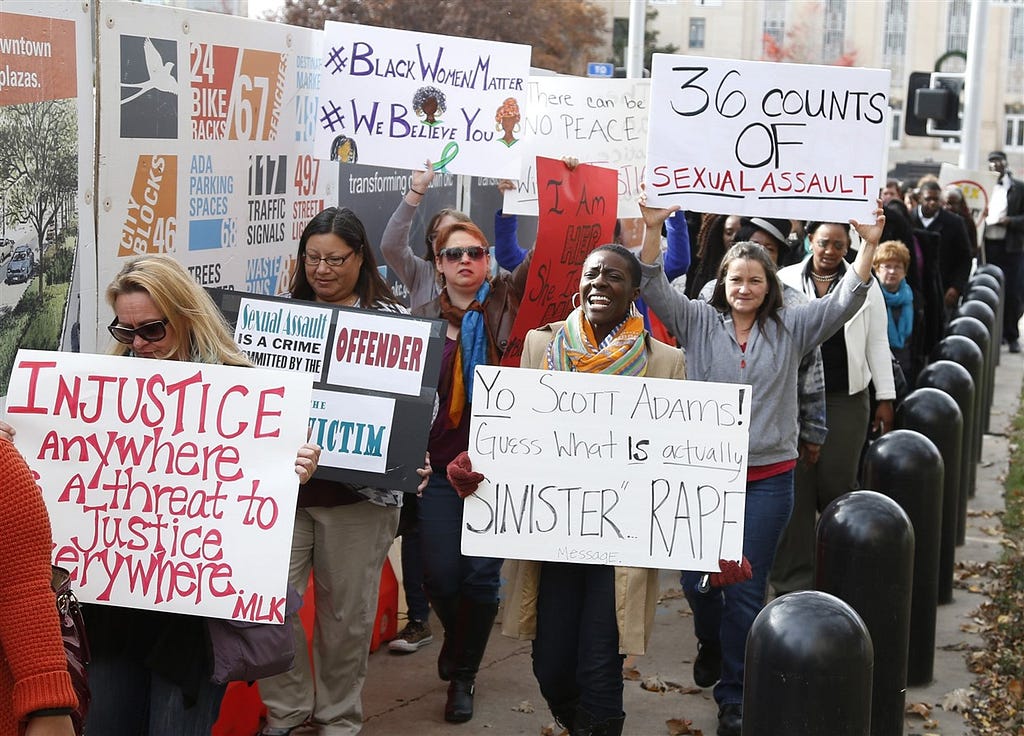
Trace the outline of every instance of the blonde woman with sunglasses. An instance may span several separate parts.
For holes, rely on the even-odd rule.
[[[83,605],[91,651],[89,671],[92,700],[86,722],[86,733],[107,736],[207,736],[217,720],[225,686],[211,682],[212,666],[209,637],[204,617],[106,605]],[[106,299],[115,314],[107,329],[115,341],[110,350],[111,354],[144,358],[242,366],[252,365],[236,345],[226,322],[208,294],[198,286],[181,264],[167,255],[147,255],[128,262],[106,290]],[[298,449],[294,470],[304,485],[317,469],[320,447],[308,442]],[[0,421],[0,438],[12,440],[15,429]]]

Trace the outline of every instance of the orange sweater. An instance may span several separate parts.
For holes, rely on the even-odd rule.
[[[50,587],[51,528],[41,493],[24,460],[11,443],[0,439],[0,736],[17,736],[20,722],[34,711],[49,708],[71,708],[78,705],[67,668],[53,592]]]

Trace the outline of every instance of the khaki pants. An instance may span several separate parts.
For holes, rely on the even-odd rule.
[[[334,507],[297,508],[292,544],[289,583],[301,591],[305,590],[311,569],[314,577],[316,609],[312,668],[308,654],[306,636],[298,615],[293,618],[296,643],[295,665],[291,671],[259,681],[260,694],[268,710],[268,724],[275,727],[294,727],[310,719],[321,726],[320,734],[336,736],[359,733],[362,723],[361,689],[366,675],[370,643],[377,607],[381,569],[397,528],[400,507],[383,507],[365,502]]]

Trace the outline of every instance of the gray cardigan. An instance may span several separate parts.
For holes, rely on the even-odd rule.
[[[866,298],[869,284],[862,284],[852,268],[831,294],[803,305],[784,307],[779,313],[783,327],[768,319],[763,332],[755,321],[744,354],[736,340],[731,316],[702,301],[689,299],[669,285],[660,261],[654,265],[642,264],[641,296],[686,350],[687,375],[692,380],[750,384],[752,388],[748,465],[762,466],[794,459],[798,456],[798,421],[797,372],[802,356],[836,332],[857,310]]]
[[[433,300],[440,292],[435,263],[426,260],[414,252],[408,241],[412,221],[418,208],[408,204],[403,197],[387,224],[381,242],[381,252],[388,266],[394,270],[399,279],[409,291],[409,308],[414,309]]]

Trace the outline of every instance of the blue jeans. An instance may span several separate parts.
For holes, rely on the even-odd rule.
[[[423,570],[420,535],[416,517],[418,513],[418,499],[409,493],[402,506],[402,522],[406,526],[401,531],[401,557],[402,583],[407,605],[408,619],[412,621],[427,622],[430,611],[426,593],[423,587]],[[407,523],[406,516],[412,514],[411,523]]]
[[[226,687],[206,680],[201,684],[197,702],[187,709],[180,688],[133,658],[125,657],[106,657],[95,653],[88,670],[92,698],[86,724],[86,733],[108,736],[208,736],[219,715],[220,706]]]
[[[442,473],[433,473],[418,503],[419,527],[425,587],[431,600],[459,596],[482,602],[497,602],[503,560],[496,558],[463,556],[461,550],[464,503]]]
[[[543,696],[554,711],[578,699],[579,705],[598,720],[619,717],[623,712],[623,685],[622,668],[624,656],[619,654],[619,637],[615,608],[615,570],[612,566],[543,562],[537,604],[537,627],[532,649],[533,670]]]
[[[765,604],[768,576],[773,564],[778,541],[788,521],[793,503],[793,470],[747,484],[744,521],[743,552],[751,564],[753,577],[745,582],[711,590],[703,594],[696,590],[702,572],[683,572],[681,579],[683,589],[692,610],[696,637],[703,642],[720,642],[722,651],[721,679],[714,689],[714,697],[718,704],[742,703],[745,647],[747,636],[755,618]]]

